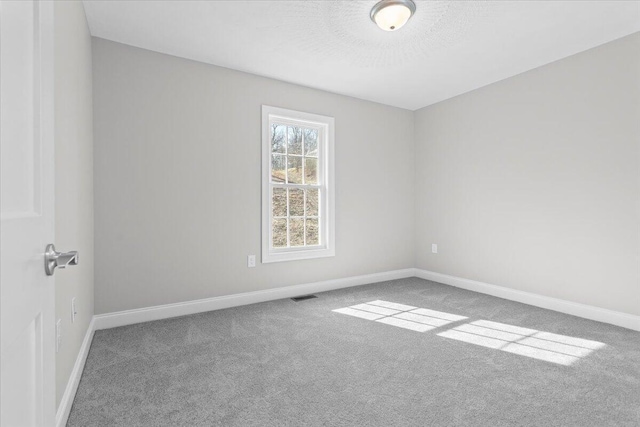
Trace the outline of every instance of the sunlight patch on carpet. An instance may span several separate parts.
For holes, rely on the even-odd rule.
[[[457,321],[467,319],[466,317],[449,313],[442,312],[391,302],[379,300],[368,302],[334,310],[335,312],[375,321],[389,325],[418,332],[425,332],[451,323]]]
[[[458,324],[468,319],[464,316],[380,300],[376,300],[333,310],[334,312],[373,321],[400,328],[422,333],[445,327],[451,328],[437,334],[438,336],[488,348],[562,365],[569,366],[593,352],[606,346],[606,344],[581,338],[568,336],[485,320],[480,320]]]
[[[438,336],[511,353],[536,359],[567,366],[571,365],[580,359],[586,357],[594,351],[607,346],[604,343],[568,336],[484,320],[479,320],[466,324],[460,325],[449,330],[439,333]]]

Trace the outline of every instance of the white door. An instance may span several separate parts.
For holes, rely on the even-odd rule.
[[[53,242],[54,227],[53,92],[53,2],[49,1],[0,1],[0,111],[1,183],[0,328],[1,366],[0,423],[2,427],[39,426],[53,425],[55,420],[55,386],[54,279],[44,273],[44,254],[46,244]]]

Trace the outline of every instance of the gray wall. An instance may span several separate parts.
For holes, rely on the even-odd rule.
[[[640,309],[640,32],[627,37],[418,111],[415,115],[416,167],[416,266],[420,268],[638,315]],[[431,254],[431,243],[439,244],[439,254]]]
[[[56,293],[56,319],[61,319],[62,331],[62,345],[56,357],[56,386],[57,404],[59,404],[65,389],[93,313],[94,292],[93,283],[93,165],[92,96],[92,75],[91,40],[82,3],[78,1],[56,1],[55,6],[55,163],[56,170],[55,181],[55,243],[58,250],[78,250],[80,254],[79,266],[55,273]],[[75,323],[71,323],[71,300],[76,298],[78,312]]]
[[[97,262],[95,273],[96,313],[110,312],[411,267],[414,253],[413,230],[414,219],[413,118],[412,112],[208,65],[94,38],[95,237]],[[261,147],[261,104],[270,105],[336,117],[336,256],[332,258],[267,264],[246,268],[246,255],[260,253]]]
[[[640,47],[639,33],[412,113],[397,109],[152,52],[94,38],[95,199],[96,265],[96,313],[110,312],[417,266],[415,267],[634,314],[640,314]],[[335,258],[260,265],[248,270],[245,255],[260,253],[260,105],[272,105],[336,117],[337,253]],[[431,254],[431,243],[439,244],[439,254]]]

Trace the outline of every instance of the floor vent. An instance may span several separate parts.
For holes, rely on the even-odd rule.
[[[317,298],[317,296],[315,295],[303,295],[305,296],[294,297],[290,299],[294,301],[294,302],[298,302],[303,301],[310,299]]]

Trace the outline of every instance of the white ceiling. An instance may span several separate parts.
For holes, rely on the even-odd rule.
[[[635,32],[640,31],[640,1],[418,1],[415,15],[402,29],[391,33],[380,30],[369,18],[369,11],[376,1],[265,1],[133,1],[85,1],[84,5],[92,35],[138,47],[390,105],[414,110],[509,77]]]

